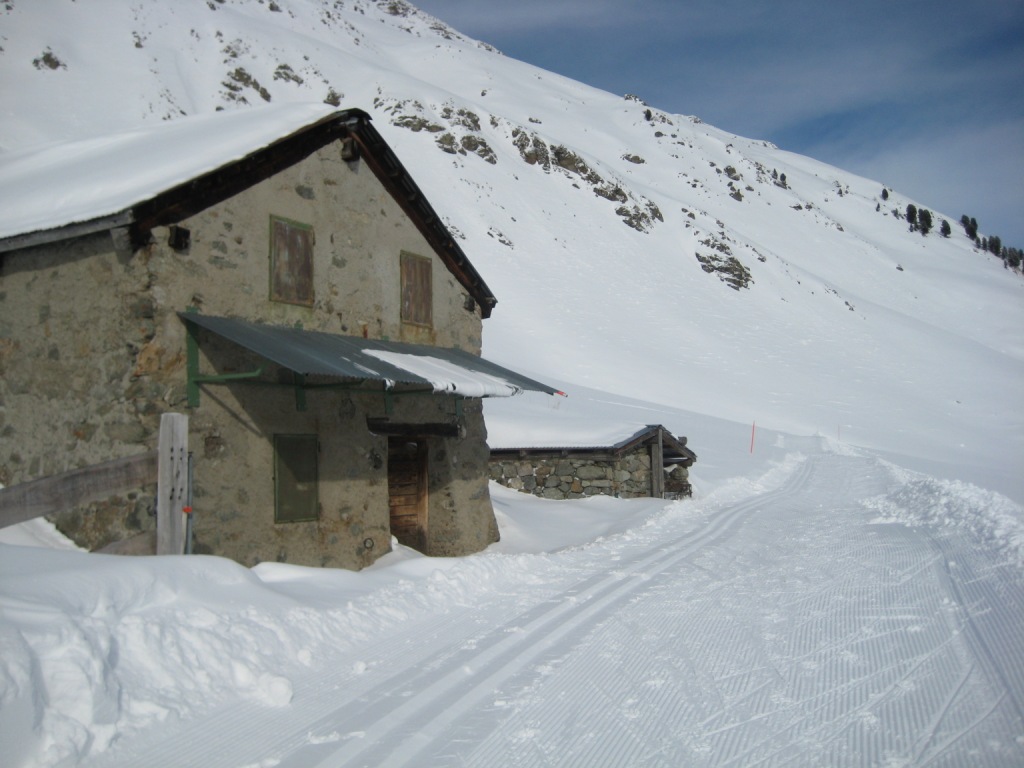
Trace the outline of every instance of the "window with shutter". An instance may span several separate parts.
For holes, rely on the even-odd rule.
[[[312,226],[273,216],[270,220],[270,298],[275,301],[312,307],[314,299],[313,278],[313,260],[314,232]]]
[[[316,434],[276,434],[274,441],[275,523],[297,522],[318,519],[318,439]]]
[[[401,252],[401,318],[403,322],[432,328],[432,263],[430,259],[407,252]]]

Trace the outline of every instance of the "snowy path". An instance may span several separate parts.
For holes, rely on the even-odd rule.
[[[1024,760],[1024,578],[1019,567],[1001,562],[963,528],[929,528],[876,523],[862,500],[889,492],[897,483],[875,459],[824,453],[805,460],[782,487],[695,517],[680,505],[648,526],[586,547],[521,560],[536,571],[528,581],[499,577],[478,595],[421,610],[389,632],[316,662],[317,672],[294,682],[294,701],[281,709],[235,702],[200,721],[174,724],[113,748],[85,765],[476,766],[1022,765]],[[493,556],[465,560],[467,569],[488,562]]]

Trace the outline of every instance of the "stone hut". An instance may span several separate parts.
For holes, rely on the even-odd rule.
[[[480,550],[498,538],[488,491],[488,450],[480,398],[554,389],[479,358],[483,322],[497,301],[366,113],[314,104],[289,104],[182,119],[123,134],[53,146],[0,159],[0,483],[13,485],[155,448],[161,413],[188,413],[193,466],[194,551],[226,556],[248,566],[265,560],[360,569],[390,550],[393,537],[430,555],[460,555]],[[59,528],[88,549],[152,538],[154,486],[55,516]]]
[[[548,499],[568,499],[599,495],[608,495],[623,498],[649,497],[662,498],[680,498],[692,495],[687,469],[696,461],[696,454],[686,447],[686,437],[675,437],[661,425],[650,425],[612,445],[563,447],[505,447],[491,450],[490,475],[492,480],[507,487]]]

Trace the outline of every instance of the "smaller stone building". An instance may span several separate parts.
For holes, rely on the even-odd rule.
[[[692,495],[687,469],[696,461],[696,454],[686,446],[686,438],[674,436],[661,425],[650,425],[612,445],[583,447],[526,447],[491,449],[490,476],[492,480],[506,487],[550,499],[571,499],[597,495],[608,495],[621,498],[651,497],[680,498]]]

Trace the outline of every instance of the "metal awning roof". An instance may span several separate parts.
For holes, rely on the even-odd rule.
[[[382,381],[388,389],[398,384],[428,385],[436,392],[469,397],[509,396],[527,390],[551,394],[563,394],[554,388],[519,374],[463,350],[400,342],[367,339],[302,329],[272,326],[238,319],[183,312],[178,314],[183,321],[205,329],[247,349],[272,362],[303,376],[321,376],[355,381],[372,380]]]

